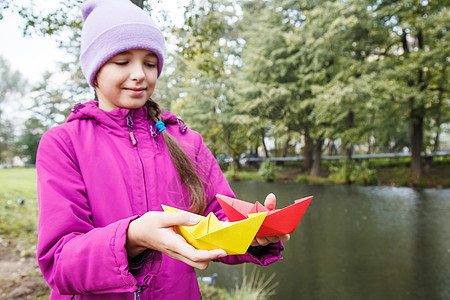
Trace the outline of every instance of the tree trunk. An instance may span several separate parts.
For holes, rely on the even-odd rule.
[[[262,128],[260,129],[261,137],[261,142],[263,146],[266,157],[269,158],[270,156],[269,152],[268,151],[267,146],[266,146],[264,138],[265,138],[265,132],[264,128]]]
[[[420,103],[415,103],[416,99],[412,96],[410,99],[410,121],[409,130],[411,146],[411,173],[421,178],[423,174],[423,167],[421,158],[421,154],[423,147],[424,125],[425,108],[424,104]],[[418,74],[417,84],[420,88],[420,91],[423,91],[426,87],[426,83],[424,82],[422,69],[419,69]],[[419,49],[423,49],[423,31],[419,29],[417,37]]]
[[[338,154],[337,153],[337,151],[335,145],[334,139],[330,138],[327,144],[326,148],[325,153],[330,156]]]
[[[315,139],[314,144],[314,148],[313,153],[314,151],[314,159],[312,167],[310,172],[310,176],[314,177],[318,177],[320,174],[321,162],[322,146],[323,142],[323,138],[322,137],[318,137],[320,138]]]
[[[346,142],[344,146],[344,154],[350,161],[352,158],[353,148],[353,144],[349,142]],[[350,129],[354,127],[354,112],[350,110],[347,115],[346,125],[347,129]]]
[[[304,160],[302,170],[305,171],[310,172],[313,164],[314,144],[314,143],[313,139],[309,136],[309,134],[308,130],[305,130],[304,137],[305,141],[305,145],[303,149]]]
[[[284,144],[283,148],[282,157],[287,157],[289,150],[289,144],[290,138],[288,135],[288,137],[285,144]]]
[[[371,154],[372,152],[372,143],[373,131],[372,129],[369,131],[368,140],[368,147],[367,154]],[[372,128],[374,128],[373,127],[375,120],[375,110],[372,111],[371,119],[370,123]]]
[[[439,151],[440,145],[440,138],[441,128],[440,130],[441,122],[441,113],[442,105],[443,101],[444,87],[447,81],[446,74],[446,69],[447,65],[448,64],[444,63],[441,80],[439,85],[438,102],[436,106],[436,117],[435,121],[436,125],[436,133],[434,139],[434,143],[433,152],[435,153]]]
[[[411,147],[411,172],[420,178],[423,174],[423,169],[421,157],[421,154],[423,146],[423,131],[424,129],[423,122],[424,124],[423,115],[421,112],[422,108],[414,108],[414,98],[411,98],[410,101],[411,108],[410,117],[410,122],[409,131]]]

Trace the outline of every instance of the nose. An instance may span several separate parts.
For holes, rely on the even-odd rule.
[[[136,64],[132,66],[132,67],[130,75],[131,80],[139,82],[142,82],[145,78],[145,74],[143,68],[143,67],[138,64]]]

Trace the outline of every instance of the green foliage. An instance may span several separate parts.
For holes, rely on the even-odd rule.
[[[215,286],[210,286],[203,282],[199,282],[199,286],[201,295],[202,295],[202,299],[207,300],[227,300],[231,297],[229,293],[226,289],[217,287]]]
[[[262,178],[258,172],[251,170],[239,170],[235,167],[230,165],[228,169],[224,172],[224,175],[228,181],[262,181]]]
[[[369,162],[365,160],[359,163],[354,160],[350,160],[346,158],[337,166],[331,167],[331,173],[329,177],[332,181],[339,183],[354,183],[358,185],[373,185],[377,183],[377,175],[376,171],[370,167]]]
[[[238,170],[235,164],[231,163],[228,166],[228,167],[224,173],[224,177],[225,176],[227,180],[232,181],[239,181],[240,179],[237,174],[238,174]]]
[[[158,84],[155,99],[184,119],[189,126],[202,134],[207,145],[214,154],[224,153],[236,158],[242,153],[259,148],[267,150],[265,142],[270,137],[277,147],[273,153],[281,153],[290,146],[307,143],[303,150],[305,155],[312,155],[308,149],[310,140],[329,139],[341,141],[341,151],[351,151],[356,145],[373,152],[396,151],[407,145],[413,153],[441,150],[439,141],[443,134],[448,132],[450,117],[448,99],[448,59],[450,55],[448,23],[449,11],[446,1],[379,0],[320,1],[292,0],[244,1],[228,0],[188,1],[184,6],[184,24],[178,27],[167,18],[167,11],[155,8],[163,2],[135,1],[147,9],[155,20],[164,20],[169,41],[175,41],[176,47],[168,47],[165,71]],[[69,106],[74,102],[89,100],[91,92],[85,83],[78,67],[79,44],[81,20],[78,0],[64,2],[49,13],[44,13],[34,4],[3,4],[24,17],[27,34],[52,34],[74,59],[61,67],[70,77],[61,88],[52,87],[47,79],[38,88],[35,99],[40,103],[40,111],[35,108],[33,117],[47,127],[62,122]]]
[[[308,176],[306,175],[298,175],[296,179],[296,182],[299,183],[304,183],[302,184],[308,183]]]
[[[27,81],[26,81],[21,73],[17,71],[12,70],[9,64],[6,59],[0,56],[0,106],[4,102],[16,96],[24,93],[25,91],[24,87],[27,85]]]
[[[276,163],[268,159],[266,159],[266,160],[262,162],[259,168],[258,173],[266,182],[274,182],[277,177],[280,170],[280,167],[277,166]]]
[[[40,121],[34,118],[29,118],[25,123],[25,129],[22,133],[18,140],[17,145],[18,150],[22,157],[26,158],[29,164],[35,164],[36,160],[37,150],[41,137],[48,128],[41,124]]]
[[[177,49],[173,56],[174,73],[170,75],[171,93],[173,97],[170,105],[172,110],[183,118],[189,127],[201,133],[207,145],[213,154],[224,153],[236,158],[247,149],[247,144],[242,142],[246,140],[246,132],[239,120],[233,118],[236,106],[235,87],[233,79],[238,67],[235,61],[235,56],[237,41],[233,39],[235,11],[234,1],[225,1],[209,0],[200,4],[192,2],[185,6],[185,22],[183,26],[174,30],[177,37]]]

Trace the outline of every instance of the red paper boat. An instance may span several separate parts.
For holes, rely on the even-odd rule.
[[[267,236],[283,234],[289,234],[294,232],[310,203],[313,197],[312,196],[296,200],[295,203],[282,209],[276,209],[270,210],[257,201],[255,204],[218,194],[216,196],[221,206],[228,218],[230,222],[241,221],[239,220],[247,219],[249,214],[261,212],[269,212],[256,235],[257,236]]]

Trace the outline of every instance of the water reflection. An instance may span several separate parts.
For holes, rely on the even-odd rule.
[[[428,190],[418,191],[408,188],[335,186],[288,184],[266,184],[251,182],[238,182],[231,185],[239,198],[251,201],[262,200],[270,192],[277,194],[277,207],[284,207],[305,196],[315,195],[299,226],[289,242],[285,245],[284,260],[268,267],[258,268],[261,272],[276,273],[275,279],[279,282],[274,299],[450,299],[450,190]],[[213,263],[203,274],[219,273],[218,285],[232,289],[242,276],[242,267]]]

